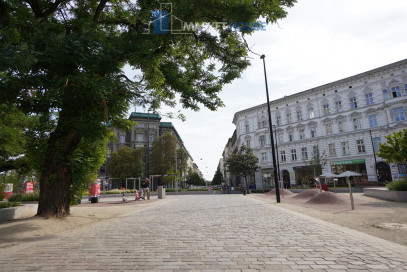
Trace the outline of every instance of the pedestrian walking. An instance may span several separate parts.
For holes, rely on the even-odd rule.
[[[143,189],[143,198],[146,199],[146,194],[147,196],[147,200],[151,199],[150,198],[150,189],[149,191],[150,183],[151,183],[149,179],[146,177],[142,183],[141,185]]]

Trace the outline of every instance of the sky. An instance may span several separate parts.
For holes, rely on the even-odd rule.
[[[294,7],[288,10],[288,16],[275,24],[268,24],[265,31],[258,31],[246,39],[253,52],[265,55],[270,101],[335,81],[407,58],[407,0],[298,0]],[[224,87],[219,96],[226,106],[214,112],[203,108],[198,112],[182,110],[186,117],[186,121],[163,118],[163,121],[172,122],[183,140],[185,146],[202,172],[205,179],[212,180],[228,139],[232,136],[235,126],[232,122],[235,113],[266,102],[265,86],[262,60],[257,55],[251,55],[251,66],[246,69],[241,78]]]

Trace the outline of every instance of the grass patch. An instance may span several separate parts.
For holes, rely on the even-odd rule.
[[[389,190],[396,191],[407,191],[407,180],[401,180],[399,181],[395,181],[391,182],[386,185]]]
[[[5,208],[7,208],[19,206],[21,205],[21,202],[0,202],[0,209]]]

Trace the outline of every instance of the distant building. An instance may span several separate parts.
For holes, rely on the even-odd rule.
[[[276,144],[280,179],[284,181],[286,187],[307,183],[313,176],[309,162],[318,156],[327,164],[321,166],[325,169],[334,173],[341,173],[348,170],[363,174],[359,181],[367,184],[394,180],[407,174],[405,165],[388,164],[375,154],[380,144],[386,142],[385,136],[407,127],[406,115],[407,95],[407,59],[385,66],[285,97],[270,102],[272,123],[274,127],[274,136]],[[233,122],[236,126],[236,141],[229,139],[223,154],[224,159],[231,153],[236,152],[239,146],[244,145],[250,146],[259,159],[260,169],[251,182],[252,187],[263,188],[264,181],[271,178],[272,170],[272,160],[270,134],[268,124],[267,104],[263,104],[234,113]]]
[[[168,132],[176,136],[179,148],[184,148],[188,155],[188,166],[199,174],[200,172],[192,157],[185,147],[181,137],[171,122],[160,122],[162,118],[159,114],[150,113],[132,112],[129,118],[132,121],[136,122],[136,125],[132,126],[129,131],[125,131],[116,128],[112,128],[118,141],[109,144],[109,153],[107,159],[109,162],[111,152],[117,152],[121,147],[126,146],[133,148],[139,148],[141,147],[148,148],[149,154],[146,153],[145,159],[146,167],[145,177],[152,170],[151,164],[152,142],[158,137]],[[104,177],[110,177],[110,173],[109,169],[105,167],[106,172]]]

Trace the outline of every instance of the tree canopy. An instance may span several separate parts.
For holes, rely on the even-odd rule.
[[[72,185],[72,159],[76,150],[82,142],[88,143],[100,140],[107,136],[109,131],[105,123],[120,125],[131,103],[149,104],[158,109],[161,104],[174,105],[178,96],[183,107],[199,111],[201,105],[213,110],[224,105],[218,95],[224,85],[239,77],[250,62],[246,59],[248,51],[240,33],[251,34],[256,28],[243,28],[241,33],[225,28],[204,28],[184,35],[147,33],[160,8],[160,0],[121,0],[91,0],[0,0],[0,100],[4,104],[17,107],[23,114],[38,116],[40,123],[38,127],[52,128],[41,136],[41,155],[37,161],[40,166],[40,200],[37,215],[63,217],[69,214],[69,191]],[[204,23],[221,22],[232,23],[241,22],[252,24],[260,18],[273,22],[286,16],[285,8],[293,6],[294,0],[258,1],[195,1],[173,0],[171,12],[186,22]],[[125,67],[133,69],[136,76],[131,79],[124,71]]]
[[[113,152],[112,155],[111,160],[108,166],[110,169],[112,178],[116,178],[124,182],[126,178],[130,178],[139,177],[143,176],[145,166],[143,158],[144,158],[145,149],[143,148],[132,149],[132,148],[126,146],[122,146],[117,152]]]
[[[162,175],[171,174],[168,172],[172,172],[172,174],[175,174],[175,163],[176,157],[177,141],[176,137],[169,132],[168,132],[163,135],[154,139],[152,146],[151,164],[152,166],[152,174],[158,175]]]
[[[221,185],[223,181],[223,176],[218,166],[216,173],[215,171],[215,174],[212,181],[212,185]]]
[[[253,154],[253,150],[248,146],[242,145],[239,149],[237,153],[231,155],[226,159],[225,166],[231,174],[235,175],[239,175],[245,178],[246,182],[246,186],[248,186],[247,182],[249,177],[253,176],[256,171],[259,167],[257,163],[258,163],[259,159]]]
[[[380,144],[379,150],[377,154],[380,157],[384,159],[387,163],[391,163],[402,164],[407,162],[407,128],[402,130],[394,133],[385,137],[388,141],[384,144]]]

